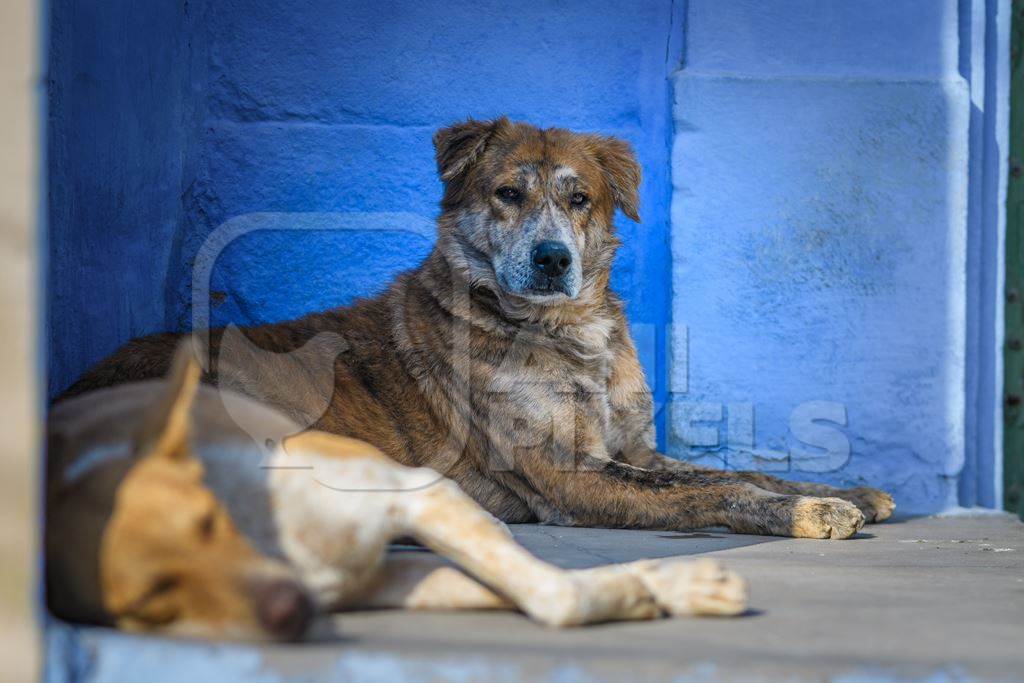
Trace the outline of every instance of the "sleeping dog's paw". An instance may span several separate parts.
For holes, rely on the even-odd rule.
[[[652,560],[633,563],[629,566],[634,570],[661,609],[671,615],[734,615],[742,613],[746,609],[747,599],[747,582],[737,574],[722,567],[719,563],[709,559],[700,559],[695,561],[673,560]]]
[[[832,495],[850,502],[857,506],[864,515],[866,523],[882,522],[891,516],[896,506],[891,495],[881,490],[868,487],[858,487],[849,489],[842,489]]]
[[[865,522],[865,516],[853,503],[837,498],[819,498],[800,495],[791,505],[792,522],[791,535],[798,538],[841,539],[849,538],[859,531]]]

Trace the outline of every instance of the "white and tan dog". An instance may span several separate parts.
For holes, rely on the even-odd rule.
[[[545,625],[566,626],[613,620],[651,619],[667,615],[738,614],[746,607],[745,582],[712,561],[645,561],[567,572],[534,558],[511,539],[506,529],[450,481],[429,469],[400,466],[366,443],[321,432],[305,431],[279,412],[243,396],[199,384],[200,371],[187,344],[180,348],[168,378],[102,389],[55,405],[50,419],[46,542],[48,603],[56,614],[70,619],[113,624],[126,629],[211,637],[292,639],[302,637],[316,612],[381,606],[415,609],[518,609]],[[263,454],[240,424],[264,424],[267,433],[293,434]],[[389,543],[402,536],[411,536],[456,565],[422,553],[387,553]]]

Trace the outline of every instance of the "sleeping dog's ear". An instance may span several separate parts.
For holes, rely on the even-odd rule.
[[[161,393],[145,413],[134,441],[135,452],[141,456],[155,455],[178,459],[189,459],[188,439],[190,427],[190,412],[199,383],[201,371],[192,339],[188,337],[178,346]]]
[[[461,175],[477,160],[486,147],[487,143],[497,130],[509,125],[508,118],[503,117],[490,121],[482,121],[470,119],[439,130],[434,134],[433,139],[438,170],[441,179],[447,184]]]
[[[630,144],[615,137],[595,135],[588,135],[587,140],[590,150],[601,166],[612,193],[616,206],[622,210],[624,214],[634,221],[639,222],[639,188],[642,177],[641,167]]]

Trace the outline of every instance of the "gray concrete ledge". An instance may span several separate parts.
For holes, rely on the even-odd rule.
[[[903,681],[1024,680],[1024,524],[1009,515],[975,517],[918,518],[871,526],[854,540],[835,542],[732,535],[724,532],[685,533],[561,528],[524,525],[512,527],[518,539],[535,553],[564,567],[582,567],[641,558],[700,554],[717,558],[747,576],[752,588],[751,613],[736,619],[678,619],[557,631],[536,626],[519,615],[507,613],[424,613],[372,612],[343,614],[320,625],[317,642],[293,646],[221,646],[132,637],[103,630],[54,624],[48,632],[49,681],[107,681],[252,680],[268,683],[287,680],[416,681],[601,681],[822,680],[857,681],[878,678]]]

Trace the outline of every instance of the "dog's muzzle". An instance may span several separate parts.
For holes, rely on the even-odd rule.
[[[257,614],[260,624],[265,631],[274,638],[287,641],[299,640],[306,632],[315,615],[315,605],[302,586],[295,582],[287,579],[274,579],[256,584]]]
[[[566,277],[572,266],[572,252],[563,242],[549,240],[538,243],[531,252],[532,277],[530,290],[540,293],[556,293],[570,294]]]

